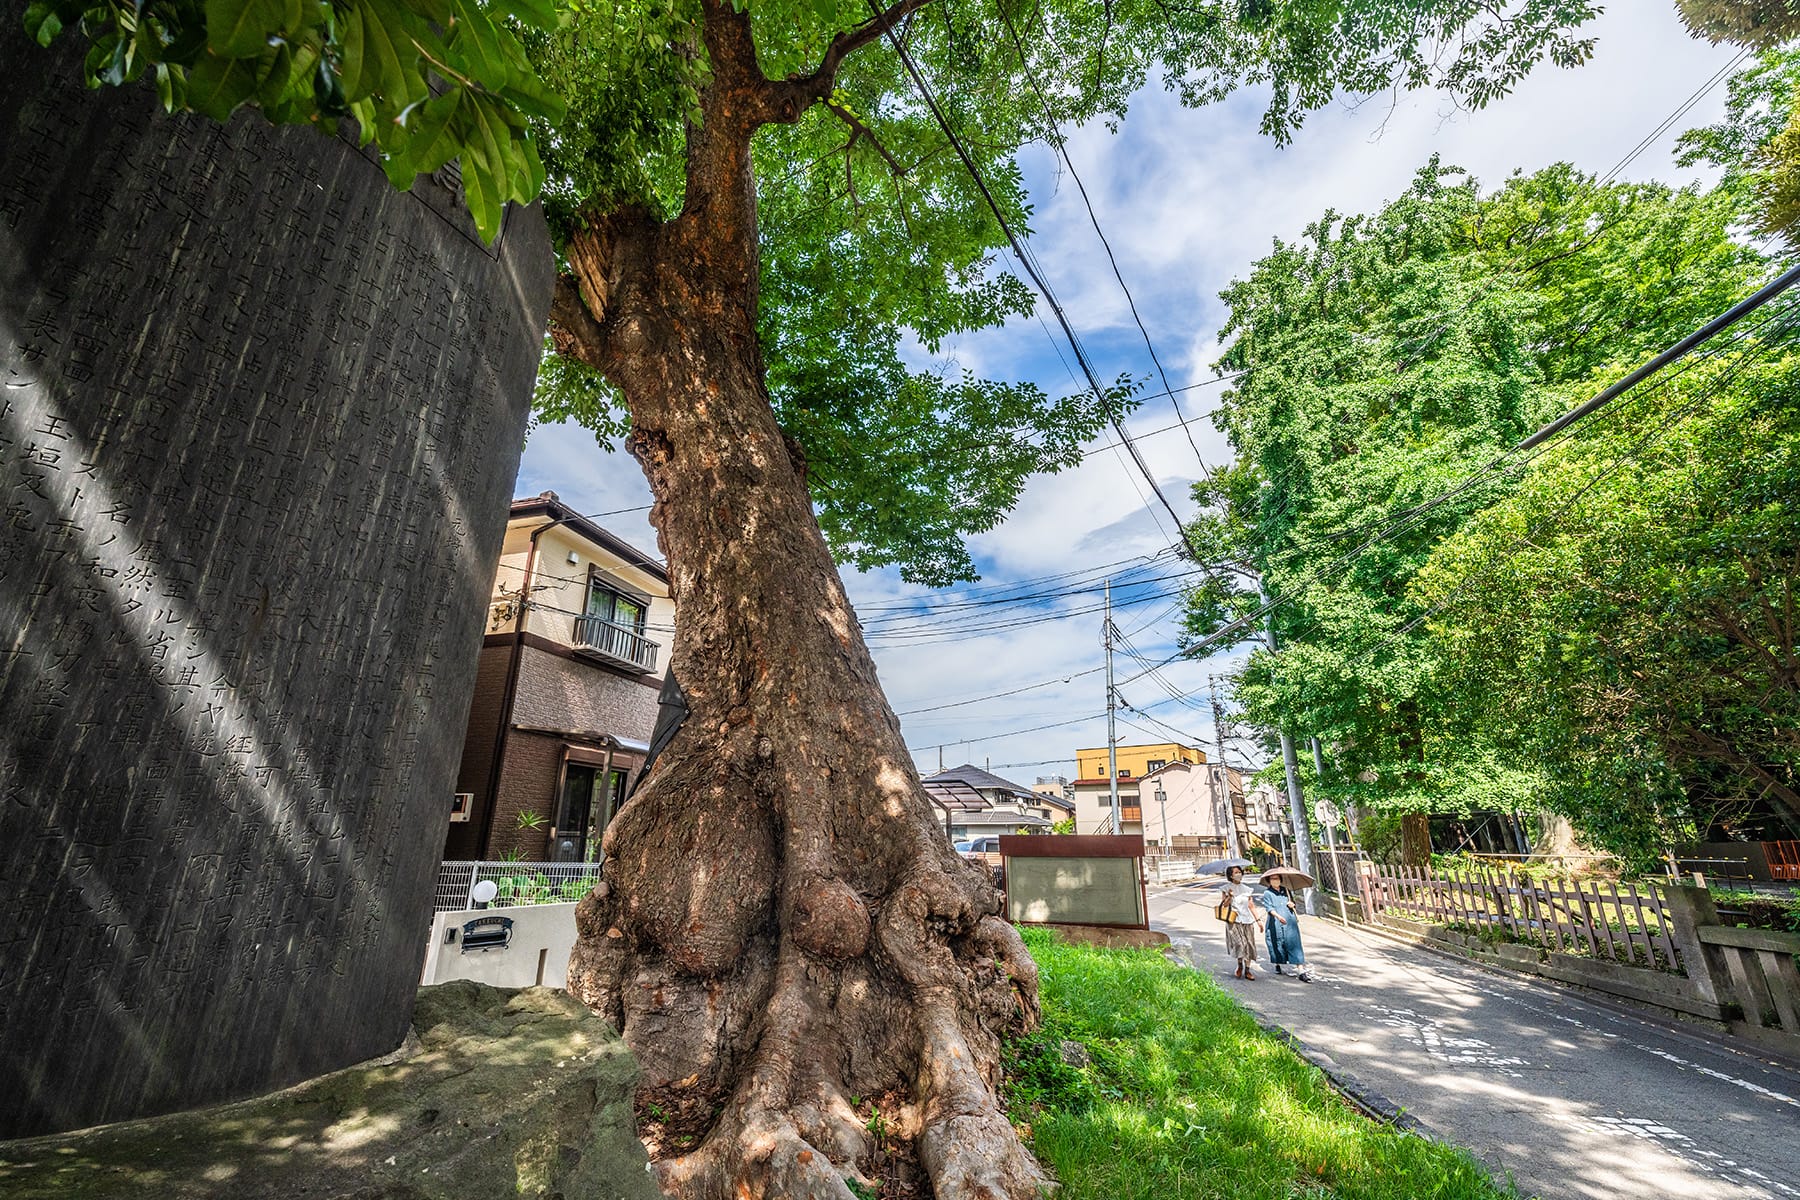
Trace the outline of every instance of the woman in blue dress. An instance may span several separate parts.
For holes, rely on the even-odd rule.
[[[1277,974],[1285,974],[1284,967],[1293,967],[1301,981],[1311,982],[1310,973],[1306,965],[1299,929],[1298,912],[1282,875],[1271,871],[1263,880],[1264,890],[1257,900],[1268,914],[1265,933],[1270,959]]]

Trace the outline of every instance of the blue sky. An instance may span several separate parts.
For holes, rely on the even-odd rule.
[[[1116,135],[1099,126],[1077,132],[1068,148],[1174,387],[1211,381],[1224,311],[1217,294],[1280,239],[1293,240],[1329,206],[1345,214],[1374,210],[1399,193],[1433,152],[1492,186],[1512,171],[1567,161],[1595,174],[1608,171],[1737,52],[1690,39],[1668,0],[1625,0],[1592,24],[1596,58],[1574,72],[1541,68],[1514,94],[1483,112],[1466,113],[1432,92],[1347,102],[1313,115],[1286,149],[1256,133],[1263,95],[1253,90],[1205,110],[1183,110],[1159,89],[1145,90]],[[1106,743],[1098,579],[1115,577],[1116,623],[1149,662],[1172,654],[1178,567],[1169,556],[1174,526],[1110,435],[1096,440],[1079,469],[1034,480],[1008,522],[971,544],[984,578],[946,593],[907,586],[895,572],[845,573],[887,690],[922,770],[971,761],[1028,784],[1039,774],[1073,774],[1074,750]],[[1102,376],[1152,374],[1153,367],[1075,188],[1049,151],[1033,151],[1024,162],[1036,210],[1030,246]],[[535,431],[525,451],[516,494],[552,489],[585,512],[612,512],[600,522],[635,545],[654,551],[646,484],[629,454],[604,452],[583,430],[551,426]],[[1231,670],[1235,657],[1179,663],[1125,683],[1121,742],[1171,740],[1170,727],[1211,748],[1208,677]],[[1047,309],[1041,315],[947,344],[936,360],[997,378],[1033,380],[1059,395],[1074,388]],[[1168,398],[1147,399],[1128,424],[1164,493],[1185,518],[1199,465]],[[1673,167],[1669,149],[1680,130],[1718,119],[1725,95],[1720,84],[1621,172],[1621,178],[1685,183],[1700,176]],[[1208,465],[1229,461],[1224,438],[1203,418],[1187,426]],[[1213,383],[1179,395],[1180,412],[1191,420],[1214,407],[1220,387]],[[1056,588],[1073,594],[919,615],[929,606],[1000,600]],[[976,704],[941,706],[1045,681],[1048,685]],[[1121,681],[1144,670],[1123,654],[1114,665]],[[1080,570],[1073,582],[1021,583]]]

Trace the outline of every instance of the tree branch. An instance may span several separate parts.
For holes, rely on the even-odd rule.
[[[867,125],[849,109],[832,101],[828,96],[822,102],[826,108],[836,116],[853,131],[852,139],[846,146],[846,160],[848,151],[859,137],[867,139],[888,164],[896,177],[904,177],[908,171],[887,148]]]
[[[880,38],[902,20],[929,4],[933,0],[897,0],[879,16],[854,29],[838,34],[828,47],[816,68],[808,74],[787,80],[771,83],[773,115],[768,119],[777,123],[793,123],[812,104],[826,99],[835,85],[836,76],[844,61],[852,54]]]
[[[604,336],[600,324],[581,295],[579,283],[573,275],[558,275],[550,312],[549,334],[556,352],[597,370],[604,370]]]

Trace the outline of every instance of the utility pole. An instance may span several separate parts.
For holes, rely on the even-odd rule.
[[[1162,844],[1165,852],[1170,851],[1171,845],[1167,821],[1166,806],[1166,792],[1160,779],[1156,782],[1155,797],[1159,805],[1163,833]]]
[[[1209,773],[1209,781],[1212,785],[1216,810],[1222,812],[1229,857],[1243,857],[1243,849],[1238,840],[1234,808],[1231,800],[1228,771],[1225,761],[1225,741],[1223,717],[1216,686],[1216,676],[1209,676],[1209,690],[1214,721],[1215,747],[1218,753],[1218,761]]]
[[[1113,627],[1110,616],[1110,578],[1105,581],[1105,611],[1103,634],[1105,652],[1107,701],[1110,832],[1117,837],[1121,832],[1116,755],[1115,695],[1113,665]]]
[[[1346,887],[1343,877],[1342,862],[1335,844],[1335,827],[1342,814],[1328,799],[1322,798],[1315,803],[1314,814],[1320,821],[1324,831],[1331,868],[1333,889],[1337,896],[1340,919],[1347,930],[1349,927],[1344,899]],[[1310,741],[1317,779],[1323,781],[1324,768],[1321,745],[1317,736],[1310,736]]]
[[[1295,865],[1306,874],[1314,875],[1310,832],[1298,779],[1296,755],[1292,740],[1284,728],[1279,731],[1290,810],[1294,826]],[[1265,643],[1271,655],[1278,654],[1274,620],[1274,610],[1271,606],[1265,615]],[[1306,897],[1306,908],[1309,915],[1317,915],[1316,889],[1308,889]],[[1269,606],[1269,598],[1265,587],[1259,585],[1264,605]]]

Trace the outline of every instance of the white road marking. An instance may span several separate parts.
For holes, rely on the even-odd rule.
[[[1442,1032],[1439,1022],[1422,1016],[1410,1009],[1393,1009],[1377,1007],[1367,1010],[1366,1015],[1379,1023],[1400,1030],[1402,1034],[1419,1046],[1431,1057],[1446,1062],[1494,1068],[1511,1077],[1522,1078],[1522,1073],[1514,1068],[1530,1066],[1524,1058],[1491,1053],[1496,1048],[1482,1039],[1450,1036]]]
[[[1794,1189],[1715,1151],[1703,1148],[1687,1135],[1654,1119],[1638,1117],[1578,1115],[1572,1118],[1572,1125],[1588,1132],[1615,1138],[1628,1137],[1653,1144],[1700,1172],[1716,1176],[1732,1186],[1765,1196],[1774,1197],[1771,1187],[1786,1196],[1800,1196]]]
[[[1689,1069],[1788,1105],[1800,1108],[1800,1099],[1792,1096],[1682,1058],[1664,1049],[1633,1043],[1636,1049],[1663,1059],[1685,1069]]]

